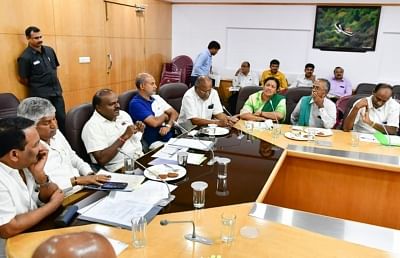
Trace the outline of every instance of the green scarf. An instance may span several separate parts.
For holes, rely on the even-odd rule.
[[[311,111],[311,107],[310,103],[312,96],[306,96],[301,99],[300,108],[299,120],[297,125],[302,126],[308,126],[309,124],[309,120]]]
[[[275,111],[277,106],[281,100],[285,98],[286,97],[278,94],[274,94],[270,100],[265,103],[262,109],[262,112],[273,112]],[[272,105],[271,107],[271,103],[272,101]]]

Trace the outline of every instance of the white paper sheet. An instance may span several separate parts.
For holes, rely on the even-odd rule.
[[[171,138],[168,142],[169,145],[177,146],[186,147],[193,149],[201,150],[206,151],[210,150],[213,144],[213,142],[211,141],[196,139],[180,138]]]

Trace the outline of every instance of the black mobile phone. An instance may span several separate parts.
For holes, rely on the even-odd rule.
[[[102,189],[113,190],[123,189],[127,187],[128,183],[124,182],[108,182],[104,183],[101,187]]]

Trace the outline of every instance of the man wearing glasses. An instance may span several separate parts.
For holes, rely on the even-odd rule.
[[[212,82],[210,78],[206,76],[199,76],[196,81],[193,87],[186,92],[183,98],[178,122],[187,129],[190,129],[194,126],[204,126],[210,124],[216,124],[221,127],[232,126],[237,120],[237,118],[226,116],[223,112],[222,106],[217,91],[212,88]]]
[[[56,109],[56,118],[58,122],[59,129],[65,134],[65,106],[60,83],[57,76],[57,68],[59,64],[55,51],[50,47],[43,45],[43,37],[38,27],[30,26],[25,31],[26,38],[28,41],[28,46],[17,60],[18,61],[19,81],[23,84],[28,87],[30,97],[41,97],[49,100]]]
[[[328,80],[324,79],[317,79],[313,85],[312,92],[311,96],[305,96],[300,99],[291,115],[291,123],[294,125],[315,127],[322,128],[331,128],[335,125],[336,119],[336,105],[326,97],[330,89],[330,84]]]

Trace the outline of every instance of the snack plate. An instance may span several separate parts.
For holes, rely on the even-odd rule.
[[[167,165],[161,164],[157,165],[155,165],[147,168],[144,172],[144,176],[149,179],[151,180],[162,181],[155,175],[166,174],[170,172],[176,173],[179,175],[176,177],[168,177],[163,181],[171,181],[179,179],[185,176],[186,174],[186,170],[184,167],[177,165],[169,164]]]

